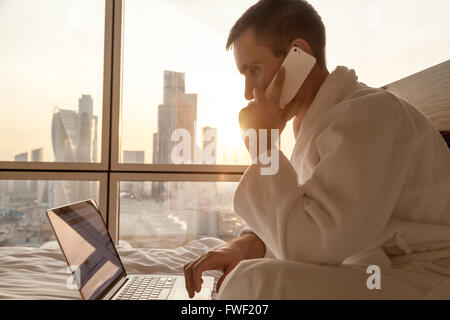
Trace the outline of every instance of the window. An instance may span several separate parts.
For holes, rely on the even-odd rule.
[[[232,51],[225,52],[225,43],[229,29],[241,12],[255,1],[233,1],[219,4],[211,1],[158,1],[127,0],[125,4],[123,34],[123,91],[121,105],[121,146],[120,163],[136,163],[137,158],[126,156],[131,152],[141,152],[140,163],[165,164],[187,163],[209,165],[248,165],[251,161],[241,137],[238,119],[239,110],[248,105],[243,93],[244,78],[237,72]],[[289,154],[293,146],[291,140],[285,140],[283,135],[281,148]],[[182,145],[190,154],[180,157],[176,147],[188,140],[190,145]],[[216,15],[222,10],[230,15]],[[289,131],[285,136],[292,135],[292,127]]]
[[[34,173],[2,172],[0,176],[0,246],[16,246],[39,247],[47,242],[56,240],[46,216],[47,209],[56,207],[90,198],[95,199],[104,213],[106,208],[106,198],[101,196],[106,187],[106,174],[78,174],[76,181],[65,173]]]
[[[190,241],[204,237],[217,237],[227,241],[234,239],[245,224],[233,211],[233,198],[238,182],[194,181],[158,181],[146,182],[124,181],[120,183],[119,239],[127,241],[135,247],[174,248],[184,245]]]
[[[250,5],[253,1],[236,1],[221,3],[210,1],[172,1],[158,0],[149,2],[140,0],[128,0],[124,2],[123,39],[123,91],[121,109],[122,132],[121,130],[121,163],[134,163],[135,158],[127,157],[126,152],[141,152],[144,156],[138,159],[143,163],[164,164],[176,164],[182,162],[177,160],[172,151],[184,138],[189,139],[189,144],[186,148],[190,154],[182,163],[203,164],[213,165],[218,164],[246,165],[251,162],[240,136],[240,130],[237,118],[239,110],[248,104],[243,95],[243,78],[236,70],[232,52],[225,52],[225,43],[228,30],[239,11]],[[230,14],[217,14],[221,8]]]
[[[250,160],[240,136],[237,112],[249,103],[243,98],[244,78],[237,72],[232,52],[225,52],[225,43],[230,28],[238,17],[257,0],[212,1],[208,0],[43,0],[39,1],[1,0],[0,6],[0,143],[0,240],[13,236],[12,244],[38,246],[47,240],[48,230],[37,236],[39,228],[46,229],[44,216],[46,208],[89,198],[96,198],[114,241],[125,240],[136,246],[175,247],[202,236],[217,236],[227,240],[234,237],[243,223],[232,211],[232,195]],[[418,1],[364,2],[353,0],[341,2],[309,0],[321,15],[327,29],[327,59],[329,72],[339,64],[355,69],[360,81],[378,87],[448,59],[450,26],[447,16],[450,3],[444,0]],[[281,149],[289,158],[295,142],[290,121],[281,136]],[[190,137],[189,160],[180,164],[172,154],[184,137]]]
[[[2,46],[0,53],[0,139],[0,161],[41,162],[72,162],[95,163],[100,161],[102,115],[105,6],[105,0],[53,1],[3,0],[0,4],[0,42]]]

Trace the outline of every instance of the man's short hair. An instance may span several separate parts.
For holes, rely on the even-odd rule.
[[[325,54],[325,46],[326,40],[325,27],[320,16],[314,8],[306,0],[261,0],[252,6],[239,18],[231,29],[227,40],[226,49],[228,50],[239,36],[249,28],[253,28],[258,41],[271,48],[275,56],[281,56],[287,54],[286,50],[292,41],[297,38],[301,38],[308,42],[319,65],[323,67],[326,65]]]

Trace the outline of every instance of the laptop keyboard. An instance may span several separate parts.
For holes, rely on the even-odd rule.
[[[148,276],[136,276],[129,279],[123,289],[115,298],[119,300],[166,300],[175,282],[175,278],[168,277]]]

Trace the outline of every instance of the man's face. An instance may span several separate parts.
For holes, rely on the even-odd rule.
[[[239,72],[245,76],[245,97],[248,101],[253,99],[253,89],[257,86],[265,90],[280,66],[284,58],[283,56],[277,57],[274,55],[270,47],[258,43],[252,28],[249,28],[238,37],[234,43],[234,55],[236,64]]]

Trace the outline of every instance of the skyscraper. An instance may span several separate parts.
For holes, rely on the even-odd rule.
[[[93,101],[90,95],[83,95],[79,100],[78,112],[70,110],[55,108],[52,121],[52,139],[55,161],[60,162],[96,162],[97,134],[97,127],[98,121],[97,116],[93,116]]]
[[[185,94],[185,74],[183,73],[168,71],[164,71],[164,85],[163,104],[158,106],[158,131],[154,137],[153,154],[154,163],[168,164],[173,163],[170,155],[173,147],[177,142],[171,141],[172,133],[177,129],[185,129],[190,135],[192,139],[195,137],[195,124],[197,117],[197,94]],[[194,141],[192,140],[191,147],[191,162],[193,159]]]
[[[27,162],[28,160],[28,152],[23,152],[25,153],[21,153],[14,156],[14,161]]]
[[[83,95],[79,100],[79,107],[78,114],[80,123],[79,128],[79,141],[76,152],[76,161],[81,162],[92,162],[91,156],[92,156],[91,150],[92,144],[92,125],[93,101],[90,95]]]
[[[52,121],[52,139],[55,162],[97,162],[97,117],[93,115],[93,100],[90,95],[82,95],[78,102],[78,112],[70,110],[55,108]],[[83,183],[79,183],[75,181],[68,181],[64,182],[58,181],[51,188],[54,192],[54,199],[55,203],[64,203],[72,201],[76,199],[84,199],[92,196],[92,188],[91,184]]]
[[[79,133],[80,127],[78,114],[72,110],[64,110],[55,108],[52,121],[52,141],[55,160],[57,162],[76,162],[76,149],[78,148],[79,140]]]
[[[195,124],[197,117],[197,94],[187,94],[185,91],[185,74],[180,72],[164,71],[163,104],[158,106],[158,131],[153,136],[153,163],[165,164],[169,164],[173,163],[171,156],[171,152],[174,146],[177,142],[171,140],[172,134],[176,129],[184,129],[189,133],[191,138],[190,142],[191,150],[191,164],[194,159],[195,135]],[[152,197],[159,197],[162,193],[164,189],[164,182],[152,182]]]
[[[34,162],[39,162],[43,161],[43,148],[38,148],[40,149],[35,149],[31,151],[31,161]]]

